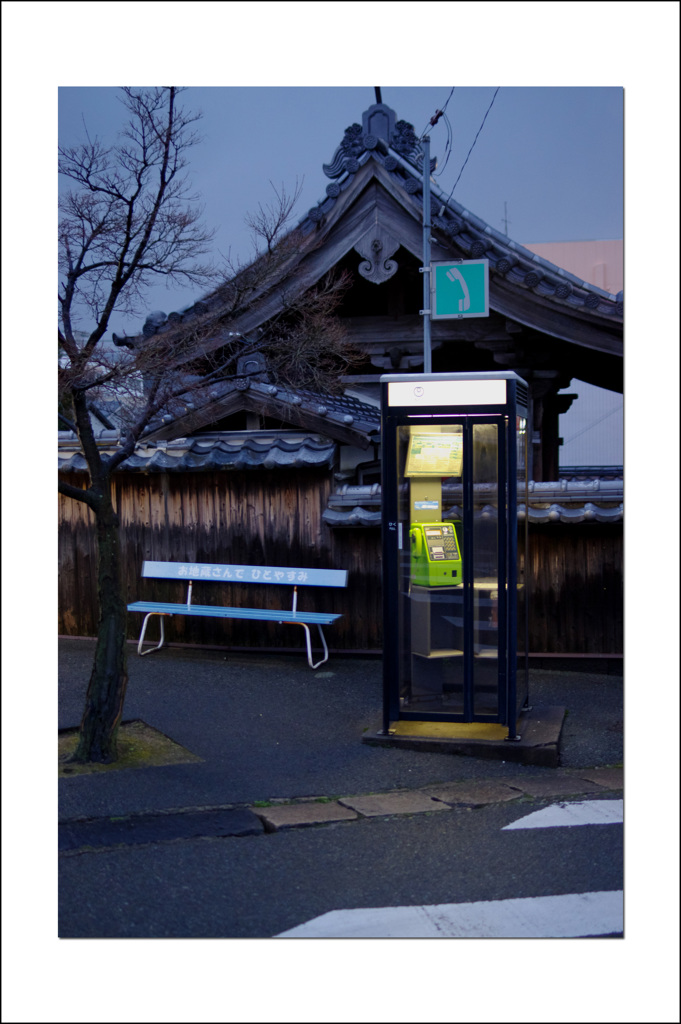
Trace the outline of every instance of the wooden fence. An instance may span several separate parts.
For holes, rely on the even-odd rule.
[[[530,623],[529,650],[534,653],[623,654],[623,524],[593,523],[529,525],[528,579],[530,590]]]
[[[335,650],[374,651],[382,648],[381,563],[381,531],[374,528],[330,529],[321,519],[333,482],[331,473],[299,469],[274,471],[182,474],[117,474],[115,481],[115,500],[121,522],[123,577],[127,600],[183,600],[182,588],[177,582],[140,579],[143,560],[285,565],[348,569],[348,590],[299,592],[299,606],[344,614],[329,632],[329,642]],[[562,654],[617,654],[623,651],[622,524],[531,525],[529,542],[530,652]],[[82,503],[60,496],[59,563],[59,634],[92,636],[97,630],[96,543],[89,509]],[[238,621],[175,617],[165,627],[169,642],[246,647],[299,647],[298,631],[286,632],[283,626]],[[287,606],[291,593],[271,587],[210,583],[194,594],[199,603]],[[141,623],[140,616],[130,616],[128,638],[137,638]],[[74,474],[70,482],[78,485],[84,479]]]

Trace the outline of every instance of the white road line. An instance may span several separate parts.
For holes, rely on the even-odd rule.
[[[505,826],[503,830],[594,825],[618,824],[623,822],[623,800],[591,800],[589,801],[559,803],[532,813]]]
[[[332,911],[282,933],[275,937],[328,938],[561,938],[606,935],[623,931],[623,891],[613,891],[428,906],[373,908]]]

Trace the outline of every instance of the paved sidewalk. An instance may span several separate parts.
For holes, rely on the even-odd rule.
[[[141,659],[131,645],[124,721],[141,720],[195,755],[190,762],[60,778],[60,821],[71,829],[65,850],[79,846],[85,820],[121,818],[118,842],[144,842],[153,816],[164,834],[240,834],[229,828],[271,831],[369,816],[423,813],[531,797],[560,797],[616,790],[623,787],[623,698],[621,677],[585,673],[532,671],[529,694],[534,707],[562,705],[566,708],[558,769],[444,753],[376,746],[361,741],[381,717],[381,660],[333,656],[321,670],[311,671],[303,655],[235,655],[196,649],[171,648]],[[92,661],[94,641],[68,640],[59,641],[59,728],[66,729],[78,725]]]
[[[460,808],[478,808],[489,804],[520,800],[528,797],[561,798],[623,790],[623,768],[602,768],[598,769],[556,773],[552,778],[528,779],[521,776],[498,782],[476,780],[410,790],[399,790],[345,797],[329,802],[313,801],[274,802],[269,807],[255,806],[250,809],[262,820],[267,832],[361,818],[437,812]]]
[[[623,768],[603,768],[599,769],[556,773],[552,779],[511,778],[503,782],[471,781],[407,790],[397,790],[348,796],[334,800],[327,798],[261,801],[247,807],[243,806],[191,808],[116,816],[109,816],[63,821],[59,828],[59,851],[63,853],[173,841],[178,839],[219,838],[246,836],[373,818],[479,808],[492,804],[535,798],[547,799],[603,796],[623,791]]]

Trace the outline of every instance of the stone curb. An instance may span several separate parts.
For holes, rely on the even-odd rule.
[[[461,807],[474,808],[528,797],[539,798],[591,795],[604,790],[623,790],[623,768],[595,768],[556,776],[550,779],[517,777],[497,782],[471,780],[411,790],[400,790],[344,797],[325,803],[316,798],[302,798],[296,802],[273,804],[266,808],[251,806],[250,810],[262,820],[266,832],[273,832],[283,829],[401,814],[427,813]]]
[[[472,780],[425,786],[414,790],[398,790],[330,799],[322,797],[303,797],[291,800],[277,798],[263,806],[194,807],[127,815],[120,818],[73,819],[59,822],[60,851],[65,852],[84,847],[106,847],[121,844],[127,845],[201,836],[216,837],[253,835],[309,826],[332,824],[367,818],[437,812],[458,807],[475,808],[524,798],[546,799],[595,794],[599,792],[624,790],[624,770],[619,767],[601,767],[560,773],[549,778],[516,776],[502,781]]]
[[[436,800],[442,801],[444,805],[472,807],[479,807],[494,803],[499,803],[522,798],[525,794],[519,785],[515,785],[510,782],[458,782],[439,787],[428,787],[426,791]]]
[[[312,801],[306,801],[299,803],[275,805],[265,808],[251,806],[250,810],[260,818],[266,832],[273,832],[284,829],[332,823],[341,821],[356,820],[358,815],[348,808],[335,801],[328,803],[324,803]]]
[[[447,810],[447,806],[420,789],[411,791],[396,791],[385,793],[344,798],[339,802],[344,806],[351,808],[363,817],[373,817],[398,814],[408,814]]]
[[[82,821],[60,823],[58,830],[58,848],[60,853],[73,852],[80,849],[99,849],[173,841],[180,839],[242,837],[261,834],[263,826],[259,818],[246,808],[194,810],[172,814],[156,814],[150,813],[117,817],[104,817]]]

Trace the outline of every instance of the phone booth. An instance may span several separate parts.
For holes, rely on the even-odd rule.
[[[527,506],[527,384],[514,373],[382,375],[382,437],[384,664],[383,734],[393,733],[400,719],[425,722],[498,723],[508,727],[508,739],[517,739],[517,718],[528,697],[526,595],[524,576],[525,543],[519,566],[519,530],[527,531],[527,516],[518,522],[518,502]]]

